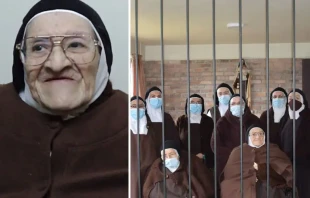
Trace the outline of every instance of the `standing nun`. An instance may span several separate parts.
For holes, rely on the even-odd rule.
[[[128,95],[118,90],[113,90],[109,77],[111,70],[113,58],[110,39],[104,24],[99,15],[91,7],[79,0],[40,0],[29,11],[24,18],[16,38],[14,49],[13,72],[13,83],[6,84],[1,90],[0,107],[0,198],[43,198],[128,197]]]
[[[270,142],[274,143],[280,146],[281,134],[281,132],[287,121],[289,117],[287,105],[287,94],[286,92],[283,88],[279,87],[275,89],[270,93],[270,101],[272,105],[269,110],[264,111],[261,116],[260,118],[262,126],[267,133],[267,111],[269,111],[269,122]]]
[[[296,139],[296,154],[295,152],[296,160],[296,183],[299,197],[303,198],[310,197],[310,190],[309,186],[310,180],[310,151],[309,147],[310,139],[310,135],[309,131],[310,127],[310,111],[308,107],[308,102],[306,98],[304,93],[300,89],[296,89],[295,94],[295,113],[293,110],[293,99],[294,95],[292,90],[289,94],[288,100],[289,112],[289,117],[290,117],[281,133],[281,147],[291,160],[293,163],[293,119],[295,114],[296,124],[295,122],[296,131],[295,129]]]
[[[155,142],[159,149],[162,142],[162,124],[163,120],[162,113],[162,94],[161,90],[157,87],[152,87],[147,91],[145,96],[146,106],[146,113],[149,120],[152,124],[156,132],[157,138],[160,142]],[[179,138],[176,126],[171,115],[165,112],[164,113],[165,137],[166,140],[170,140],[177,139]]]
[[[204,114],[205,109],[204,108],[204,100],[201,96],[197,94],[190,95],[190,128],[191,138],[190,136],[191,141],[190,146],[191,144],[191,153],[195,155],[199,158],[204,161],[208,168],[214,168],[214,155],[210,145],[210,142],[213,130],[214,124],[212,118],[211,118]],[[187,104],[188,102],[186,98],[185,109],[185,114],[181,116],[177,120],[177,127],[179,132],[181,143],[181,148],[184,150],[188,150],[188,125]]]
[[[141,194],[143,191],[139,192],[138,185],[138,175],[139,171],[138,166],[138,152],[140,152],[140,170],[141,186],[143,185],[147,170],[156,159],[160,157],[160,153],[158,151],[161,145],[161,137],[155,129],[152,123],[146,115],[146,104],[144,100],[140,97],[133,96],[131,99],[130,110],[130,119],[131,141],[131,197],[139,197],[139,193]],[[138,147],[138,120],[139,122],[139,132],[140,144],[139,142],[140,147]],[[137,101],[139,108],[139,116],[138,114]]]
[[[210,117],[214,118],[214,108],[216,112],[216,121],[218,121],[221,117],[225,115],[226,111],[228,110],[229,102],[230,98],[234,93],[233,89],[227,84],[226,83],[222,83],[217,87],[215,95],[216,96],[215,101],[215,106],[207,110],[207,115]]]
[[[244,142],[240,143],[240,129],[244,138],[247,130],[251,125],[255,124],[259,124],[260,122],[259,118],[252,114],[246,103],[244,98],[241,98],[239,94],[236,94],[231,97],[229,104],[229,109],[226,113],[217,123],[217,128],[216,132],[217,138],[217,153],[214,154],[217,155],[217,170],[218,170],[216,174],[219,176],[223,170],[223,169],[232,150],[236,147],[245,142],[246,141],[243,137],[243,141]],[[242,117],[242,128],[240,128],[240,121]],[[215,145],[211,145],[213,149]],[[211,141],[212,142],[215,140]]]

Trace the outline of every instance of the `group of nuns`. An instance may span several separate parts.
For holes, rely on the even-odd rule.
[[[241,194],[240,185],[240,180],[243,179],[243,197],[260,198],[267,197],[267,188],[269,188],[270,197],[276,198],[293,197],[293,131],[295,131],[296,141],[295,153],[296,161],[296,197],[303,198],[310,198],[310,149],[306,148],[310,141],[310,132],[306,132],[310,126],[310,112],[305,94],[300,89],[295,89],[295,98],[292,91],[288,94],[283,88],[279,87],[273,90],[270,94],[271,107],[262,113],[260,118],[253,114],[247,104],[246,100],[238,94],[234,94],[233,90],[228,84],[222,83],[217,87],[214,106],[205,111],[204,100],[199,94],[190,95],[190,116],[187,115],[187,98],[185,102],[185,114],[179,117],[175,123],[170,114],[162,111],[162,91],[157,87],[153,87],[148,90],[144,98],[132,96],[130,106],[131,152],[131,197],[138,197],[139,193],[144,198],[157,198],[164,197],[164,191],[168,198],[189,197],[189,190],[194,198],[205,198],[214,197],[214,174],[218,179],[218,197],[227,198],[239,198]],[[267,126],[269,126],[269,163],[267,163]],[[188,119],[190,119],[190,155],[188,151]],[[240,152],[243,148],[243,161],[242,178],[240,173],[241,159]],[[267,167],[269,165],[269,186],[267,186]],[[191,173],[191,189],[189,187],[188,177]],[[165,144],[163,144],[162,127],[164,125],[164,136]],[[162,186],[165,177],[166,179],[166,191]],[[191,166],[190,172],[188,166],[189,158]],[[292,127],[295,118],[295,130]],[[244,141],[240,144],[240,135]],[[214,168],[216,154],[216,170]],[[139,137],[138,134],[138,121],[139,123]],[[239,124],[242,119],[242,126]]]

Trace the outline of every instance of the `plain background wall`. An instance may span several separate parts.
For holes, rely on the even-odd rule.
[[[129,5],[127,0],[115,0],[105,1],[97,0],[83,0],[96,10],[103,20],[109,33],[111,39],[114,58],[112,68],[111,76],[110,78],[114,86],[114,89],[119,89],[127,93],[128,93],[128,78],[129,56],[129,21],[128,17]],[[3,1],[1,1],[0,2],[0,10],[1,16],[0,25],[1,29],[0,44],[1,63],[0,70],[0,84],[8,83],[12,81],[12,73],[13,51],[15,39],[23,18],[28,11],[38,0]]]

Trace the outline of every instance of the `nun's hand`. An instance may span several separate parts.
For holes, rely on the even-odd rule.
[[[258,170],[258,167],[257,162],[256,164],[255,161],[253,166],[255,170]]]
[[[200,153],[196,155],[198,158],[203,159],[203,156],[205,156],[201,153]]]

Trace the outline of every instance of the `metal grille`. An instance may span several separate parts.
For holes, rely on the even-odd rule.
[[[270,161],[270,146],[269,144],[270,140],[269,125],[270,127],[269,119],[270,115],[269,114],[270,103],[268,99],[270,95],[269,62],[269,0],[265,0],[266,40],[265,44],[266,46],[266,83],[267,129],[265,132],[266,136],[267,154],[267,197],[269,197],[270,191],[268,187],[270,184],[270,177],[269,179],[270,171],[269,167]],[[189,0],[186,0],[186,30],[186,41],[187,59],[186,63],[187,69],[187,112],[188,118],[190,117],[190,87],[191,83],[190,78],[190,41],[189,33],[190,25]],[[165,83],[164,79],[165,75],[164,70],[165,65],[164,64],[165,57],[164,56],[164,44],[163,23],[164,19],[163,4],[163,0],[160,0],[160,27],[161,63],[161,74],[162,96],[163,105],[162,106],[162,115],[164,119],[165,105]],[[292,28],[293,34],[292,43],[293,77],[293,112],[295,112],[296,67],[296,25],[295,0],[292,0]],[[212,66],[213,72],[213,94],[216,93],[216,71],[217,67],[216,58],[216,14],[215,10],[216,6],[215,0],[212,0],[212,26],[213,62]],[[242,0],[238,0],[239,16],[239,49],[240,79],[239,77],[240,88],[242,88],[243,81],[242,76],[243,49],[242,48],[243,41],[242,26]],[[296,119],[294,113],[293,122],[293,197],[295,198],[296,194],[296,154],[295,156],[296,148]],[[136,68],[136,77],[138,76],[138,64],[139,44],[138,23],[139,25],[138,16],[138,0],[135,0],[135,30]],[[214,137],[214,159],[214,192],[216,198],[220,197],[217,190],[218,190],[217,165],[217,138],[216,135]],[[142,192],[142,185],[140,175],[140,145],[139,120],[138,122],[137,132],[138,140],[137,144],[138,152],[138,183],[139,192]],[[191,147],[190,119],[187,118],[188,124],[188,152],[189,156],[188,169],[190,174],[192,170],[190,157]],[[241,145],[240,156],[241,154],[240,168],[241,178],[243,177],[243,148]],[[243,125],[243,120],[241,115],[240,124],[240,146],[243,142],[243,135],[242,131]],[[162,125],[162,143],[165,144],[165,123],[163,118]],[[188,177],[189,191],[189,197],[192,197],[191,178],[191,173]],[[214,116],[213,120],[214,124],[214,135],[216,132],[216,110],[214,107]],[[167,196],[166,187],[166,177],[163,178],[164,192],[165,197]],[[243,197],[243,180],[241,179],[240,182],[241,197]],[[136,78],[136,89],[139,90],[139,79]],[[240,98],[243,98],[243,92],[240,90]],[[166,175],[166,169],[163,168],[164,175]],[[165,155],[163,155],[163,160],[165,163]],[[216,99],[216,95],[214,94],[214,102]],[[137,102],[137,108],[139,108],[139,104]],[[142,194],[139,194],[139,198],[141,198]]]

